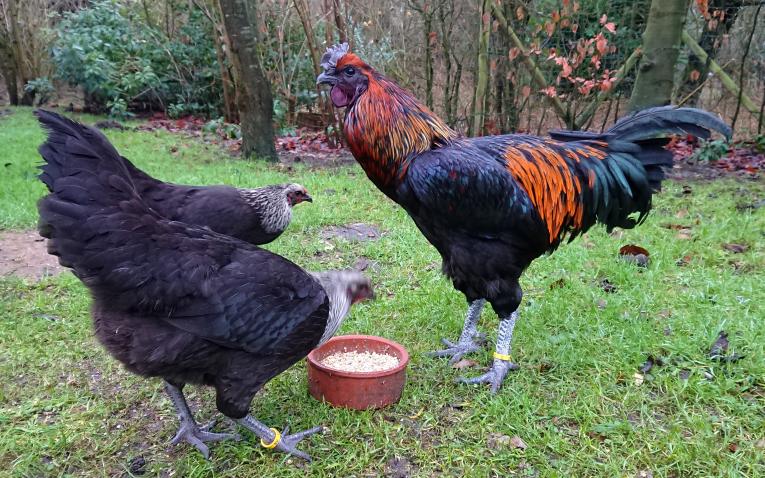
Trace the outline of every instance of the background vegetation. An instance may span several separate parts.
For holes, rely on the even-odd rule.
[[[328,128],[338,121],[314,84],[319,58],[326,46],[345,40],[368,62],[406,86],[456,128],[470,134],[524,131],[536,132],[559,126],[600,128],[624,113],[637,71],[651,0],[508,0],[504,1],[412,0],[401,2],[342,0],[243,0],[232,3],[246,4],[257,44],[257,54],[272,92],[275,122],[286,133],[300,126]],[[239,87],[218,0],[163,0],[158,2],[115,0],[74,1],[1,0],[0,67],[10,101],[29,104],[41,96],[59,103],[120,116],[157,110],[176,118],[191,114],[237,122],[236,95]],[[688,5],[685,26],[688,37],[709,55],[702,59],[687,41],[683,42],[676,67],[672,103],[700,106],[737,122],[740,139],[762,134],[765,93],[765,28],[764,13],[758,3],[741,0],[677,0]],[[545,83],[542,87],[525,65],[528,58],[534,61]],[[508,28],[518,36],[522,49],[508,36]],[[76,85],[74,97],[62,85]],[[563,108],[556,107],[550,97],[558,98]],[[476,41],[486,31],[486,43]],[[57,94],[45,93],[53,85]]]

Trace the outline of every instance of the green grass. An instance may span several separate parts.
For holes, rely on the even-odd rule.
[[[765,477],[765,450],[756,443],[765,438],[765,247],[765,209],[740,212],[735,206],[765,197],[763,181],[726,180],[690,183],[692,194],[682,194],[683,185],[670,182],[655,201],[655,211],[643,226],[611,238],[600,228],[531,265],[522,282],[526,292],[512,350],[522,369],[510,375],[501,394],[492,397],[485,388],[454,384],[456,376],[478,374],[477,368],[458,371],[423,354],[438,347],[440,338],[458,336],[466,306],[463,299],[440,274],[439,258],[400,209],[377,192],[358,167],[328,170],[286,169],[230,159],[217,148],[183,136],[164,133],[108,132],[119,150],[153,175],[179,182],[258,185],[289,180],[304,183],[316,202],[297,207],[290,230],[268,248],[310,269],[351,267],[362,256],[380,265],[372,274],[379,300],[355,308],[340,332],[378,334],[405,344],[412,356],[404,397],[397,405],[381,411],[355,412],[331,408],[308,397],[303,363],[271,381],[252,403],[252,413],[270,426],[300,430],[323,423],[331,430],[300,445],[316,459],[312,464],[286,463],[283,455],[263,450],[250,434],[240,443],[213,444],[209,463],[188,445],[169,446],[177,422],[158,380],[146,380],[127,373],[97,345],[92,336],[86,289],[69,273],[37,283],[0,278],[0,474],[11,476],[116,476],[127,474],[131,458],[144,456],[146,476],[381,476],[394,456],[407,459],[410,476],[632,476],[649,469],[654,476]],[[36,219],[35,202],[44,189],[35,181],[36,148],[42,136],[28,110],[17,109],[13,115],[0,119],[0,135],[6,172],[0,180],[0,229],[32,228]],[[321,239],[320,232],[325,225],[368,222],[385,231],[382,240],[362,243]],[[721,328],[730,333],[731,349],[746,356],[736,363],[722,364],[707,359],[707,352]],[[620,245],[638,243],[651,251],[651,266],[641,270],[616,258]],[[189,396],[201,422],[216,415],[211,392],[191,387]],[[522,437],[526,450],[486,447],[491,433]],[[664,357],[665,365],[656,367],[639,386],[633,376],[649,354]],[[498,320],[488,307],[479,326],[493,338]],[[667,223],[691,226],[692,239],[679,239]],[[743,254],[728,253],[720,244],[734,242],[749,245]],[[617,293],[606,294],[598,284],[604,277],[617,286]],[[488,349],[471,358],[488,365],[491,353]],[[689,264],[680,268],[675,261],[691,255]]]

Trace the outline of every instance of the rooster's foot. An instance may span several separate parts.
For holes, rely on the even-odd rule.
[[[453,342],[444,338],[441,342],[448,348],[428,353],[428,355],[432,357],[451,357],[448,364],[452,365],[458,362],[467,354],[480,350],[481,346],[472,338],[461,340],[457,342]]]
[[[463,378],[457,379],[463,383],[473,384],[480,383],[487,383],[491,385],[491,392],[496,393],[501,386],[505,377],[510,370],[516,370],[520,367],[508,360],[503,360],[495,359],[491,368],[488,372],[480,376],[471,378]]]

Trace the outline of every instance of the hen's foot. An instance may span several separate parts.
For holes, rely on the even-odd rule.
[[[488,372],[480,376],[471,378],[461,378],[457,380],[463,383],[473,384],[480,383],[487,383],[491,385],[491,392],[496,393],[501,386],[507,373],[511,370],[516,370],[520,367],[508,360],[503,360],[495,359],[491,368]]]
[[[281,439],[275,448],[275,449],[291,455],[299,457],[309,462],[313,461],[307,453],[300,450],[296,447],[300,441],[307,437],[325,430],[322,426],[318,426],[311,429],[290,435],[288,434],[289,430],[287,426],[281,434]]]
[[[205,459],[209,459],[210,452],[208,447],[204,442],[214,442],[230,440],[240,441],[240,435],[233,433],[217,433],[209,431],[214,424],[214,422],[202,427],[198,426],[195,422],[182,421],[181,425],[175,436],[170,443],[174,445],[184,441],[192,445],[203,455]]]
[[[310,462],[311,460],[310,456],[297,448],[298,443],[309,436],[324,430],[322,426],[315,427],[292,435],[288,434],[290,428],[287,427],[281,432],[273,428],[269,428],[249,414],[243,418],[237,420],[239,424],[257,435],[261,439],[260,443],[264,448],[277,450],[287,454],[296,456]]]

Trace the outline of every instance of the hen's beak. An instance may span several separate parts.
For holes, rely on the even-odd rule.
[[[311,196],[307,193],[304,193],[303,197],[303,201],[312,202],[313,202],[313,200]]]
[[[325,72],[322,72],[317,78],[317,85],[326,84],[333,85],[337,83],[337,79],[332,75]]]

